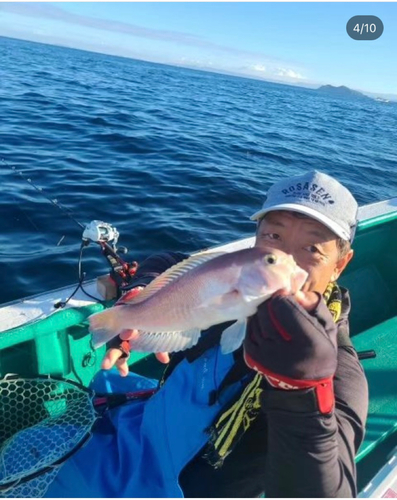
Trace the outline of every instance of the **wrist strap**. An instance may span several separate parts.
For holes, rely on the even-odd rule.
[[[122,353],[122,354],[119,359],[124,359],[129,357],[130,353],[130,346],[129,341],[125,340],[124,340],[116,347],[115,348],[119,349]]]

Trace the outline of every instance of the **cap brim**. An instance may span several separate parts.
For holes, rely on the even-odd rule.
[[[296,212],[301,213],[310,217],[316,220],[321,223],[333,232],[338,236],[344,240],[350,241],[351,235],[344,230],[341,226],[319,212],[310,208],[301,205],[293,204],[280,204],[271,207],[260,210],[250,217],[251,220],[257,220],[261,218],[266,214],[273,211],[283,210]]]

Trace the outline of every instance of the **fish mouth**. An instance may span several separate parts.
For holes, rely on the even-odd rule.
[[[300,290],[302,290],[301,289],[305,283],[308,277],[308,273],[301,268],[297,266],[296,266],[294,271],[291,276],[291,293],[294,294]]]

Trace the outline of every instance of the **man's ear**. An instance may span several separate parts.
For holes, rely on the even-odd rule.
[[[336,281],[339,277],[347,265],[353,257],[354,253],[354,252],[351,248],[344,257],[340,258],[337,262],[333,273],[331,277],[331,281]]]

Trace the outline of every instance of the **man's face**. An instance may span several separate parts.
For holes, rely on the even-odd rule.
[[[302,291],[315,291],[323,294],[330,281],[336,280],[353,256],[352,249],[343,258],[339,257],[336,235],[321,223],[313,219],[286,211],[275,211],[267,214],[261,222],[257,232],[255,246],[268,248],[273,247],[292,255],[299,266],[308,272],[308,277]]]

